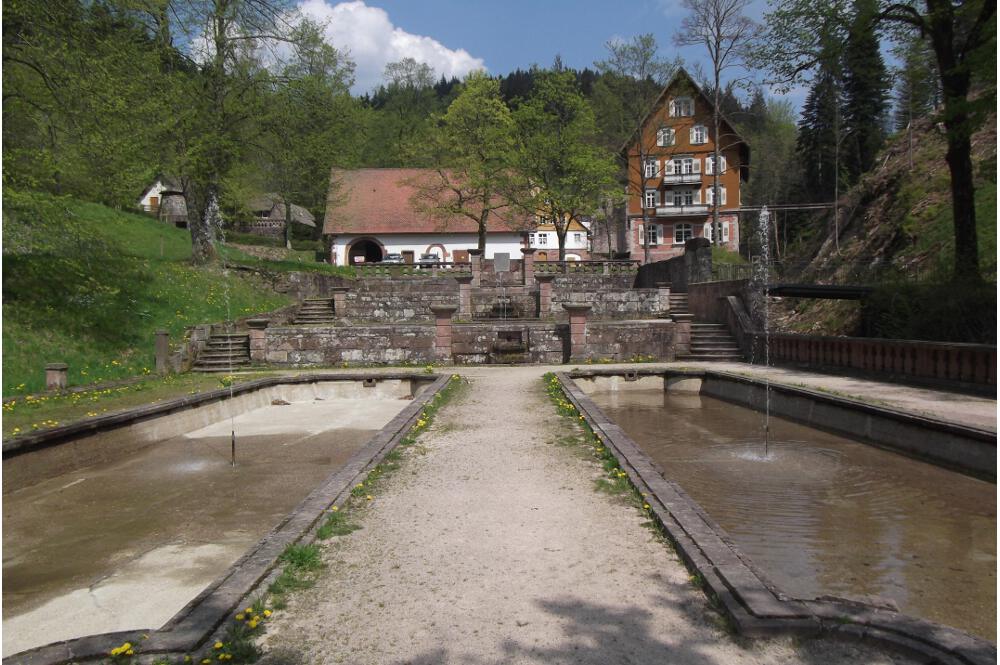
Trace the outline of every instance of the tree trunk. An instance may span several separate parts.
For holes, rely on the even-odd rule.
[[[953,277],[958,282],[976,283],[982,281],[979,266],[979,254],[976,228],[973,171],[971,156],[971,142],[967,132],[960,129],[954,132],[948,127],[948,147],[946,158],[951,174],[951,184],[954,236],[955,247]]]
[[[189,227],[192,243],[192,262],[197,265],[207,264],[217,258],[217,252],[215,246],[215,235],[216,229],[221,223],[218,204],[218,187],[213,184],[206,187],[201,206],[192,206],[194,214],[189,210]]]
[[[478,226],[478,249],[485,255],[487,240],[487,223],[489,214],[489,210],[484,209],[480,214]]]

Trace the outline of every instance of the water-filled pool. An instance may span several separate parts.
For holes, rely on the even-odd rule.
[[[58,640],[109,631],[159,627],[216,578],[408,404],[408,387],[346,390],[332,383],[271,388],[271,395],[290,403],[265,405],[111,459],[104,449],[97,464],[80,464],[3,494],[3,656]],[[237,433],[237,464],[231,466],[231,430]],[[4,460],[4,473],[16,472],[16,460]],[[58,454],[43,450],[30,455]]]
[[[762,414],[708,397],[652,390],[594,393],[589,396],[615,422],[730,534],[735,544],[785,592],[801,599],[826,595],[867,600],[891,600],[903,611],[996,641],[996,486],[880,449],[774,418],[770,419],[771,443],[764,456]]]

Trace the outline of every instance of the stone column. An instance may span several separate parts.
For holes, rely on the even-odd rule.
[[[350,287],[331,287],[330,290],[333,295],[334,313],[336,317],[341,318],[345,316],[346,312],[346,294]]]
[[[569,314],[570,324],[571,359],[584,359],[587,355],[586,328],[587,316],[592,307],[591,305],[574,303],[564,303],[563,306]]]
[[[452,323],[452,317],[454,313],[458,308],[453,305],[433,305],[429,307],[435,316],[435,331],[434,354],[436,360],[445,361],[451,361]]]
[[[673,314],[672,317],[675,323],[675,356],[680,356],[690,354],[691,350],[691,326],[694,316],[693,314]]]
[[[154,354],[155,358],[155,369],[158,374],[167,374],[169,370],[169,335],[168,331],[162,330],[157,330],[155,334]]]
[[[658,290],[659,310],[665,314],[670,312],[670,290],[671,286],[670,282],[657,282],[656,287]]]
[[[45,365],[46,383],[46,390],[64,390],[67,386],[68,365],[65,363],[50,363]]]
[[[266,329],[269,324],[269,319],[251,319],[246,322],[249,329],[250,358],[252,362],[266,362]]]
[[[534,277],[535,281],[539,284],[539,307],[538,318],[544,318],[552,315],[552,283],[556,276],[555,274],[539,274]]]
[[[471,284],[475,287],[479,287],[481,284],[481,277],[483,252],[477,248],[468,250],[471,266],[472,276],[473,278]]]
[[[522,256],[522,268],[523,286],[530,286],[534,284],[534,254],[537,249],[527,248],[521,248]]]
[[[459,274],[454,277],[459,284],[459,318],[469,321],[473,318],[471,295],[471,284],[473,280],[473,275],[469,274]]]

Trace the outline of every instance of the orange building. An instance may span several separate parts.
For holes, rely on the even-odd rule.
[[[712,217],[716,205],[720,213],[722,245],[735,252],[739,246],[739,219],[736,212],[740,206],[740,187],[748,174],[749,146],[726,119],[721,119],[719,137],[714,136],[712,103],[682,68],[669,82],[641,124],[641,130],[621,149],[627,155],[629,176],[626,233],[628,248],[633,259],[644,259],[648,245],[649,261],[659,261],[682,254],[685,242],[693,237],[713,238]],[[720,152],[719,167],[715,167],[713,157],[717,139]],[[716,171],[718,175],[718,196],[712,188]]]

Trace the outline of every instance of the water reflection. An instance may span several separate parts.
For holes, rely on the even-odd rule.
[[[761,432],[761,415],[711,398],[651,391],[596,393],[591,397],[614,420],[733,537],[734,542],[786,592],[801,599],[826,595],[893,602],[902,611],[966,630],[996,641],[996,486],[888,452],[773,418],[771,422],[771,444],[765,458]]]

